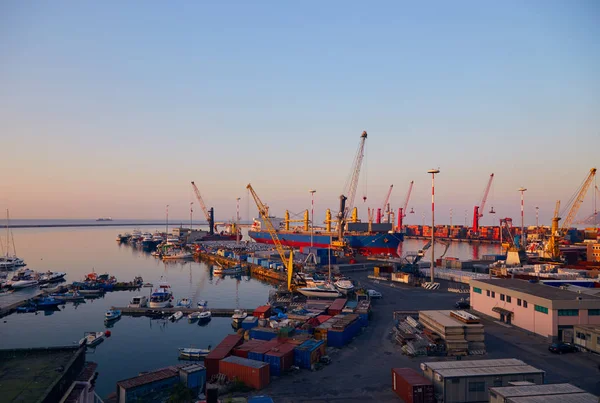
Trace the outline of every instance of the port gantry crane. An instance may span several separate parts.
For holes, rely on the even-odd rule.
[[[547,241],[545,250],[546,254],[553,259],[560,259],[559,239],[562,238],[573,223],[579,209],[583,202],[589,188],[596,174],[596,168],[591,168],[585,179],[569,202],[566,207],[566,217],[560,226],[558,225],[561,218],[559,213],[560,207],[560,200],[557,202],[552,222],[550,238]]]
[[[343,236],[344,236],[344,229],[349,213],[354,207],[354,202],[358,185],[362,163],[364,156],[365,143],[367,138],[367,132],[363,131],[361,135],[358,149],[354,159],[353,167],[350,176],[347,181],[344,188],[344,194],[340,195],[340,209],[338,213],[338,225],[337,230],[338,234],[338,238],[337,242],[332,242],[332,246],[341,247],[346,247]],[[366,195],[362,198],[366,201]]]
[[[216,230],[216,226],[214,220],[214,211],[212,207],[209,211],[207,208],[196,185],[193,180],[191,183],[196,197],[204,214],[207,221],[209,225],[209,231],[210,235],[213,235],[215,230]]]
[[[286,260],[285,249],[278,236],[272,222],[269,217],[268,208],[260,199],[250,184],[248,184],[246,188],[248,189],[254,200],[259,212],[259,214],[262,218],[272,239],[276,249],[282,261],[286,268],[287,276],[287,285],[288,291],[292,291],[293,261],[293,248],[290,248],[290,253],[289,260]]]
[[[380,223],[382,219],[382,214],[385,213],[387,218],[387,222],[390,222],[390,209],[389,202],[393,188],[393,184],[391,184],[389,189],[384,200],[382,208],[378,209],[377,214],[377,223]]]
[[[473,222],[472,233],[476,238],[479,234],[479,218],[483,217],[483,213],[488,196],[494,177],[494,173],[492,173],[489,178],[488,182],[483,194],[481,201],[478,205],[474,206],[473,217]],[[489,213],[494,214],[493,206]]]
[[[407,216],[406,215],[407,207],[409,202],[413,187],[415,181],[411,181],[409,185],[409,188],[404,202],[403,207],[399,208],[398,213],[398,231],[402,231],[403,222],[403,218]],[[412,214],[415,211],[411,211]]]

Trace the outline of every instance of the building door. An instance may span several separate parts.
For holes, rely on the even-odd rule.
[[[509,314],[507,315],[506,316],[506,322],[507,324],[511,324],[511,315]]]
[[[502,313],[500,313],[500,320],[501,322],[505,322],[505,315]]]

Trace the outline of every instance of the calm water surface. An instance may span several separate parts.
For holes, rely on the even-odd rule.
[[[131,229],[108,227],[89,227],[85,228],[47,228],[13,229],[17,254],[25,260],[30,268],[40,271],[50,270],[67,272],[67,282],[81,280],[93,270],[99,273],[110,273],[122,281],[129,281],[139,275],[147,282],[158,283],[162,277],[171,284],[176,298],[207,299],[209,307],[220,308],[253,308],[266,302],[272,286],[249,278],[238,280],[231,278],[220,279],[211,276],[209,264],[194,262],[172,262],[167,264],[138,249],[115,242],[116,234]],[[178,348],[193,346],[203,348],[209,345],[216,345],[225,335],[233,332],[229,318],[215,318],[207,325],[190,324],[184,319],[176,323],[124,316],[111,327],[112,336],[93,350],[88,350],[88,359],[98,363],[99,376],[97,386],[99,395],[104,397],[115,390],[117,381],[134,376],[141,372],[177,363]],[[149,295],[151,289],[143,288],[138,291],[108,292],[104,298],[89,300],[79,305],[68,304],[48,316],[43,313],[14,314],[0,320],[0,348],[37,347],[71,345],[82,337],[84,332],[104,330],[104,312],[112,306],[126,306],[132,297],[140,294]],[[499,245],[470,245],[466,243],[452,243],[446,255],[463,259],[479,258],[482,254],[499,253]],[[416,251],[427,242],[420,240],[406,240],[402,247],[403,252]],[[442,245],[436,245],[436,257],[445,249]],[[27,294],[33,290],[24,290],[14,294]],[[156,228],[144,227],[151,232]]]

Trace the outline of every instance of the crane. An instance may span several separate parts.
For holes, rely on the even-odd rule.
[[[566,217],[561,226],[561,232],[563,232],[570,228],[579,209],[584,200],[586,194],[589,188],[596,173],[596,168],[591,168],[586,178],[576,193],[575,197],[572,197],[568,204],[567,203],[568,211]]]
[[[560,216],[559,218],[560,204],[560,200],[557,200],[556,203],[553,218],[552,217],[551,233],[545,248],[546,255],[554,259],[558,259],[560,255],[560,252],[558,244],[559,230],[559,224]]]
[[[212,208],[208,210],[194,181],[192,181],[191,184],[193,188],[194,192],[202,210],[209,225],[209,232],[211,236],[216,230],[214,220],[214,211]]]
[[[596,202],[594,202],[594,212],[584,219],[575,222],[575,224],[594,224],[597,222],[596,218],[598,213],[596,205]],[[600,198],[600,190],[596,184],[595,186],[595,190],[597,194],[597,198]]]
[[[246,188],[248,189],[254,200],[260,215],[265,223],[268,231],[272,239],[276,249],[282,261],[286,268],[287,274],[287,287],[290,292],[292,288],[291,282],[293,274],[293,249],[290,247],[290,253],[289,260],[286,259],[284,247],[279,238],[271,220],[270,219],[267,206],[262,202],[250,184],[248,184]]]
[[[357,152],[355,156],[351,173],[344,187],[344,194],[339,198],[344,197],[344,201],[340,203],[340,210],[338,214],[338,230],[339,240],[341,241],[343,237],[344,226],[348,216],[349,211],[353,210],[356,193],[364,154],[365,143],[367,138],[367,132],[363,131],[361,135]]]
[[[483,217],[483,213],[487,199],[494,177],[494,173],[492,173],[489,178],[488,182],[483,194],[481,201],[478,205],[474,206],[473,219],[473,226],[472,231],[475,236],[477,236],[479,232],[479,218]]]
[[[378,211],[377,216],[377,223],[381,223],[381,216],[382,212],[387,212],[387,219],[389,223],[389,202],[390,198],[393,188],[393,184],[391,184],[389,189],[384,200],[382,208]],[[386,211],[386,207],[387,205],[387,209]]]
[[[402,228],[403,224],[403,218],[407,216],[406,215],[407,207],[409,202],[413,187],[415,181],[411,181],[409,185],[409,188],[402,208],[399,209],[398,214],[398,228],[399,232]],[[415,212],[411,210],[411,214]]]

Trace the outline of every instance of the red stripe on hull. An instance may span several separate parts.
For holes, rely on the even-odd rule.
[[[370,255],[385,255],[389,254],[393,256],[398,256],[396,249],[391,248],[375,247],[371,247],[367,248],[361,248],[357,251],[361,254]],[[285,240],[281,240],[281,243],[286,246],[292,247],[299,248],[306,246],[311,247],[310,242],[290,242]],[[272,239],[259,238],[254,240],[259,243],[274,245],[274,243]],[[314,243],[313,246],[320,248],[328,248],[330,244],[322,244]]]

